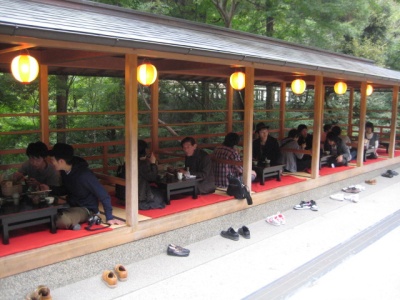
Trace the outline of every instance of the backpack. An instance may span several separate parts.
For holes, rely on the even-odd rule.
[[[229,183],[227,190],[227,195],[233,196],[237,199],[242,199],[246,198],[248,206],[253,204],[251,195],[247,186],[242,183],[241,177],[237,177],[231,174],[227,176]]]
[[[120,185],[116,184],[115,187],[115,196],[120,200],[126,201],[125,200],[126,196],[125,191],[125,186]],[[117,169],[116,176],[117,177],[125,179],[125,164],[121,165],[119,165]]]

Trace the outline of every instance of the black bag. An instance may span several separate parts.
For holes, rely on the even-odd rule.
[[[237,199],[242,199],[246,198],[247,199],[247,203],[248,205],[252,205],[253,204],[251,196],[249,190],[247,186],[242,183],[241,177],[237,177],[231,174],[227,176],[229,183],[227,190],[227,194],[231,196],[233,196]]]
[[[126,196],[125,191],[125,186],[120,185],[116,184],[115,187],[115,194],[118,199],[121,200],[125,201]],[[123,178],[125,179],[125,164],[118,166],[116,174],[116,177]]]

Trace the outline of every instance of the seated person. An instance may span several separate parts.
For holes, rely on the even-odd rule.
[[[305,150],[309,150],[312,149],[312,145],[313,137],[312,135],[308,133],[308,129],[306,125],[304,124],[299,124],[297,130],[299,135],[298,144],[301,145],[305,143],[306,145]]]
[[[161,190],[154,186],[151,186],[150,183],[156,181],[158,174],[158,167],[156,163],[156,158],[153,152],[149,155],[147,155],[147,151],[148,145],[144,140],[139,140],[138,143],[138,190],[139,210],[147,210],[151,209],[164,208],[166,200],[164,195]]]
[[[260,137],[253,141],[253,149],[252,157],[253,155],[253,160],[257,160],[259,165],[265,162],[265,160],[270,160],[270,165],[273,166],[281,164],[281,157],[279,144],[277,139],[269,135],[269,126],[264,126],[258,127],[257,132]]]
[[[235,148],[238,144],[240,140],[240,136],[236,133],[231,132],[226,135],[223,143],[214,150],[213,154],[215,158],[220,159],[238,161],[238,162],[242,161],[240,156],[238,152]],[[236,165],[219,162],[214,162],[213,167],[215,178],[215,186],[224,188],[228,187],[229,181],[227,177],[230,173],[231,174],[238,177],[243,174],[243,166]],[[252,180],[256,179],[256,175],[255,171],[252,171]]]
[[[345,143],[334,133],[330,131],[327,135],[327,139],[328,147],[327,151],[329,151],[332,156],[329,161],[329,163],[332,167],[343,166],[347,166],[349,161],[351,160],[351,155],[349,149]]]
[[[321,137],[320,141],[322,145],[323,145],[326,139],[326,136],[329,131],[331,131],[332,125],[330,124],[325,124],[323,127],[323,132],[321,133]]]
[[[212,164],[211,158],[206,151],[197,148],[197,143],[193,137],[185,137],[181,142],[181,146],[186,155],[185,160],[185,168],[177,171],[184,173],[185,176],[194,175],[198,178],[202,179],[198,184],[198,192],[201,194],[207,194],[215,192],[215,181]]]
[[[373,123],[369,122],[366,122],[365,129],[365,137],[367,149],[374,149],[373,153],[370,154],[366,157],[369,158],[378,158],[377,151],[379,144],[379,136],[378,134],[374,132],[374,127]]]
[[[57,143],[48,154],[53,165],[57,171],[60,171],[62,184],[60,187],[50,186],[43,184],[40,186],[42,190],[47,189],[51,189],[55,195],[66,195],[66,200],[70,207],[59,212],[57,216],[56,224],[57,228],[77,230],[81,228],[79,223],[87,222],[89,218],[95,215],[99,215],[99,210],[98,205],[100,200],[103,206],[107,223],[114,224],[124,224],[123,220],[114,219],[112,212],[112,208],[110,196],[93,173],[88,167],[88,163],[82,158],[74,156],[74,150],[72,146],[64,143]]]
[[[26,182],[31,189],[37,190],[41,184],[45,184],[49,186],[60,186],[60,178],[59,173],[52,164],[48,163],[46,159],[48,155],[48,148],[43,142],[39,141],[37,142],[29,144],[26,150],[26,154],[29,158],[28,161],[24,162],[17,172],[13,174],[13,181],[18,182],[22,180],[26,177]]]
[[[261,127],[265,127],[266,126],[264,122],[258,122],[255,126],[255,128],[253,134],[253,140],[258,139],[259,137],[258,132]]]
[[[331,131],[337,135],[339,137],[340,137],[343,142],[347,145],[351,144],[351,140],[349,136],[345,135],[342,135],[342,129],[338,126],[336,125],[332,127]],[[350,146],[349,147],[350,149]]]
[[[303,171],[311,167],[311,160],[301,160],[305,154],[294,152],[286,151],[282,151],[282,163],[285,165],[284,170],[286,172],[292,172]],[[301,149],[304,150],[306,146],[305,142],[300,146],[298,143],[299,136],[298,135],[298,131],[295,129],[291,129],[288,133],[288,137],[282,140],[281,145],[281,149],[292,149],[297,150]]]

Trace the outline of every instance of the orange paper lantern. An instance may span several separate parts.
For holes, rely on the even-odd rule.
[[[304,80],[300,79],[297,79],[293,81],[291,85],[291,88],[294,94],[299,95],[303,93],[305,91],[306,87],[306,82]]]
[[[155,66],[151,64],[146,63],[139,66],[138,65],[137,72],[137,81],[143,85],[148,86],[154,83],[157,77],[157,70]]]
[[[344,82],[340,81],[338,82],[334,85],[334,89],[335,93],[341,95],[345,93],[346,93],[347,89],[347,84]]]
[[[238,90],[242,90],[245,86],[245,74],[242,72],[234,72],[230,77],[230,83],[233,89]]]
[[[33,57],[29,55],[25,54],[21,55],[19,55],[15,57],[12,61],[11,66],[11,71],[15,79],[25,84],[29,83],[36,79],[38,75],[39,70],[39,66],[37,60]]]

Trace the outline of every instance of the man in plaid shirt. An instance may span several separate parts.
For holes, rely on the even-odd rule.
[[[234,147],[239,144],[240,139],[239,134],[231,132],[226,135],[223,144],[215,149],[213,153],[214,157],[217,161],[214,162],[214,166],[215,184],[218,187],[226,188],[229,183],[227,176],[230,174],[237,176],[240,176],[243,172],[243,166],[241,165],[222,163],[224,162],[218,162],[218,159],[225,160],[229,160],[241,162],[241,158],[238,152]],[[256,172],[252,171],[252,180],[254,180],[256,176]]]

